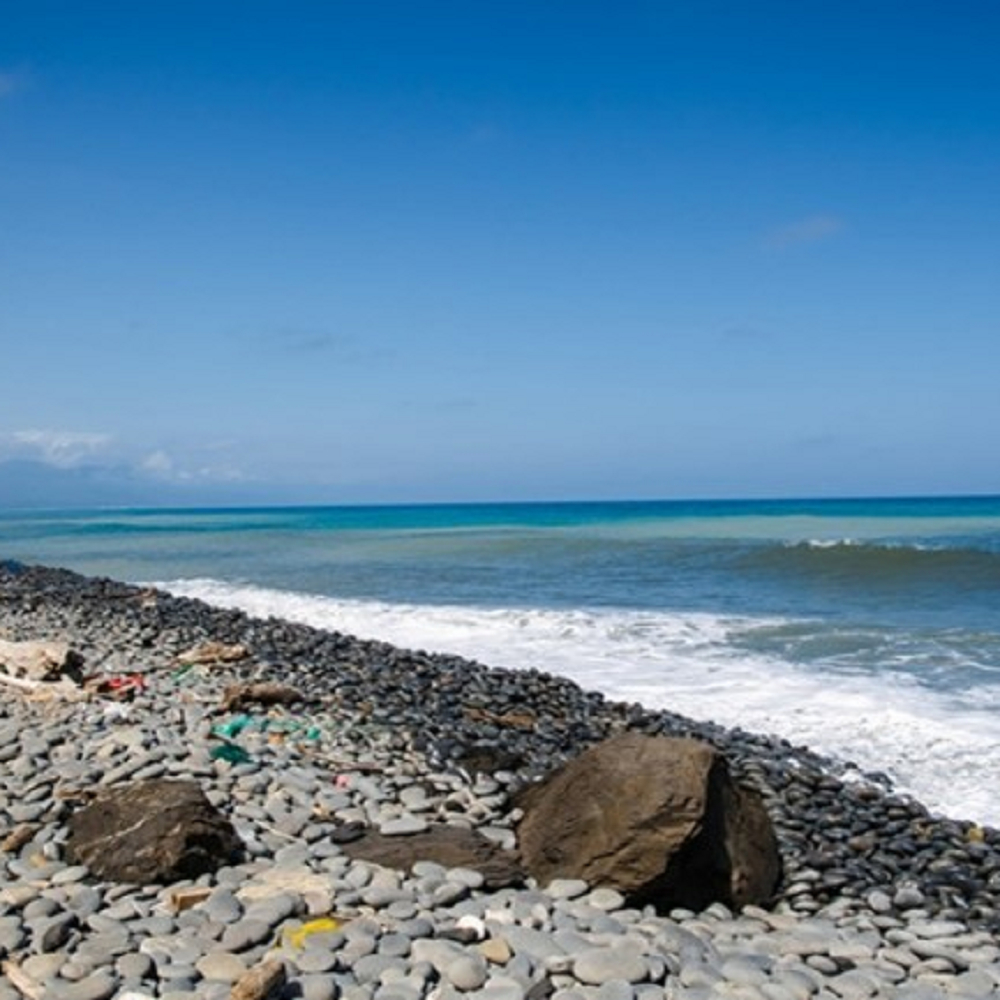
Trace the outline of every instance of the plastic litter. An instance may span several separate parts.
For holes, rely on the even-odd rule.
[[[93,676],[84,680],[84,689],[90,692],[105,696],[109,696],[119,701],[128,701],[147,689],[148,683],[145,676],[140,673],[131,673],[109,676]]]
[[[210,756],[213,760],[223,760],[232,764],[239,764],[248,762],[252,759],[250,754],[244,749],[236,744],[226,743],[212,749]]]
[[[253,721],[250,716],[244,715],[238,715],[227,721],[213,726],[211,731],[215,735],[220,736],[226,739],[231,739],[237,736],[246,729],[253,725]]]
[[[322,917],[307,922],[299,927],[295,928],[287,928],[282,931],[281,936],[282,943],[287,947],[297,950],[304,949],[309,938],[318,934],[338,932],[343,925],[343,921],[333,917]]]
[[[128,721],[131,717],[131,711],[129,705],[118,702],[112,702],[103,706],[102,715],[106,722],[121,722]]]

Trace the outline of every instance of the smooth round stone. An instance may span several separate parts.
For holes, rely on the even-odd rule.
[[[325,950],[317,948],[308,948],[294,956],[295,965],[304,974],[315,974],[331,972],[336,968],[338,959],[337,953],[331,950]]]
[[[488,973],[486,961],[481,955],[468,954],[459,957],[447,964],[443,971],[444,978],[457,989],[466,992],[479,989],[487,981]]]
[[[599,888],[590,892],[586,900],[588,904],[600,910],[608,912],[622,908],[625,902],[624,897],[616,890],[608,888]]]
[[[99,911],[103,904],[103,897],[97,889],[86,885],[74,891],[68,903],[69,907],[80,919],[84,919]]]
[[[56,980],[49,984],[45,995],[47,1000],[108,1000],[116,993],[118,986],[115,977],[104,971],[100,971],[71,984],[63,980]]]
[[[824,954],[812,954],[806,957],[805,961],[808,967],[828,976],[838,975],[840,968],[837,963]]]
[[[601,985],[596,991],[594,995],[594,1000],[636,1000],[636,995],[635,990],[631,984],[623,980],[612,980]]]
[[[275,853],[274,858],[274,862],[278,867],[289,868],[293,867],[297,868],[307,863],[311,856],[311,851],[307,846],[299,844],[293,844],[282,848]]]
[[[158,970],[167,965],[193,965],[203,954],[202,942],[189,938],[185,939],[172,937],[150,937],[141,941],[139,945],[139,951],[152,957],[157,964]]]
[[[724,978],[731,982],[741,985],[750,986],[758,986],[768,981],[768,975],[759,963],[750,958],[742,957],[733,957],[724,961],[719,970]]]
[[[62,907],[57,900],[44,896],[35,899],[25,905],[22,911],[22,916],[24,920],[29,922],[54,916],[62,911]]]
[[[282,893],[254,903],[244,912],[244,919],[250,921],[260,921],[272,928],[298,913],[299,903],[298,897],[287,893]]]
[[[423,817],[410,814],[406,814],[385,820],[379,826],[379,832],[385,836],[399,836],[425,832],[428,828],[428,823]]]
[[[97,963],[88,961],[86,957],[72,957],[61,966],[60,974],[62,978],[76,982],[82,980],[95,971],[95,967]]]
[[[623,980],[629,983],[637,983],[646,978],[648,971],[647,965],[641,954],[631,948],[613,947],[609,948],[592,948],[576,956],[573,966],[573,973],[582,983],[599,986],[613,980]]]
[[[165,916],[150,916],[130,923],[130,929],[134,932],[139,932],[154,936],[159,936],[163,937],[173,935],[177,929],[174,918]]]
[[[65,868],[52,877],[51,882],[53,886],[64,885],[79,882],[89,874],[89,869],[83,865],[73,865]]]
[[[384,908],[394,903],[411,899],[409,893],[405,890],[393,886],[377,885],[370,885],[361,892],[361,899],[364,904],[378,909]]]
[[[893,897],[893,902],[896,907],[905,910],[918,908],[923,906],[927,899],[922,892],[915,887],[904,886],[897,890]]]
[[[599,913],[591,922],[590,929],[591,933],[598,934],[602,934],[621,935],[625,933],[625,925],[618,920],[606,913]]]
[[[137,981],[151,977],[155,969],[155,963],[150,956],[135,951],[116,958],[115,971],[125,980]]]
[[[227,927],[223,934],[220,942],[223,951],[238,952],[247,950],[270,939],[272,932],[272,926],[269,922],[262,920],[241,919],[240,921]]]
[[[212,951],[203,956],[195,963],[195,967],[205,980],[232,983],[245,973],[248,967],[246,961],[241,957],[230,952],[222,951]]]
[[[411,785],[401,790],[399,794],[399,801],[407,810],[415,812],[422,811],[432,808],[433,804],[428,798],[427,792],[421,785]]]
[[[482,888],[485,882],[485,877],[482,872],[473,869],[461,867],[447,869],[445,876],[448,882],[462,884],[473,890]]]
[[[33,979],[42,982],[58,974],[66,959],[65,954],[45,954],[41,955],[32,955],[23,960],[22,967],[25,973]]]
[[[465,899],[470,894],[470,888],[464,883],[448,881],[436,888],[432,894],[431,899],[433,907],[448,907]]]
[[[838,996],[846,1000],[866,1000],[879,992],[878,982],[872,977],[859,970],[850,970],[828,979],[824,985]]]
[[[525,1000],[526,990],[522,984],[510,976],[494,976],[489,978],[482,988],[476,993],[476,1000]]]
[[[555,879],[546,886],[545,892],[554,899],[574,899],[586,894],[590,888],[588,883],[581,879]]]
[[[380,954],[395,957],[405,957],[410,953],[411,947],[411,938],[405,934],[397,932],[383,934],[378,943],[378,950]]]
[[[440,881],[444,881],[446,877],[446,868],[438,863],[427,861],[418,861],[412,865],[411,872],[413,877],[419,879],[429,878]]]
[[[302,1000],[336,1000],[337,994],[337,983],[331,976],[317,975],[303,975],[298,979]]]
[[[870,908],[875,912],[881,914],[889,914],[893,909],[893,902],[891,897],[885,892],[881,890],[873,890],[867,895],[866,900]]]
[[[27,936],[24,931],[19,917],[0,917],[0,951],[11,952],[19,949]]]
[[[410,939],[425,938],[432,937],[435,932],[435,925],[426,916],[417,916],[398,923],[396,930],[397,933],[405,935]]]
[[[351,971],[360,983],[378,982],[388,970],[406,970],[406,964],[402,958],[375,953],[361,958],[352,964]]]
[[[33,926],[34,934],[34,945],[37,950],[45,953],[57,951],[67,943],[78,924],[78,917],[72,913],[63,913]]]
[[[373,1000],[421,1000],[424,992],[416,985],[401,981],[380,985],[373,994]]]
[[[201,906],[201,910],[213,921],[228,924],[237,922],[243,916],[243,906],[231,891],[226,889],[219,889]]]
[[[16,884],[2,888],[0,892],[0,904],[13,910],[22,909],[40,895],[40,888],[29,884]]]
[[[908,924],[909,931],[918,937],[927,940],[949,937],[963,934],[966,930],[965,925],[955,921],[913,921]]]
[[[128,932],[120,926],[117,932],[107,931],[86,936],[76,949],[78,954],[86,952],[93,955],[97,964],[110,957],[120,955],[132,950],[132,944]]]

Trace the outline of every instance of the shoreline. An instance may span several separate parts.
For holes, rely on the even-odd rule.
[[[194,774],[236,816],[250,848],[247,871],[225,876],[241,885],[303,846],[299,864],[332,874],[337,904],[357,908],[359,921],[411,908],[437,931],[465,916],[505,908],[518,926],[519,898],[468,887],[457,906],[422,907],[419,889],[326,847],[310,854],[331,830],[303,812],[330,784],[329,758],[338,760],[349,781],[362,765],[382,777],[335,801],[342,814],[384,821],[409,814],[399,789],[437,781],[442,810],[506,843],[517,837],[508,794],[607,735],[627,729],[706,739],[725,754],[736,779],[761,789],[778,836],[786,875],[771,911],[660,916],[620,908],[589,919],[585,933],[633,939],[641,923],[652,938],[684,929],[710,944],[729,934],[753,955],[767,955],[747,942],[824,928],[830,941],[814,954],[797,954],[795,967],[767,967],[790,995],[825,996],[844,975],[863,971],[881,996],[904,996],[910,984],[972,998],[1000,987],[1000,951],[986,943],[1000,931],[1000,831],[932,815],[920,804],[873,783],[843,782],[820,756],[782,741],[609,700],[568,680],[536,671],[508,671],[445,655],[433,655],[240,612],[62,570],[0,562],[0,634],[9,639],[65,638],[84,655],[88,674],[143,674],[148,683],[113,721],[105,702],[31,704],[4,689],[0,721],[5,759],[47,767],[35,775],[5,769],[0,819],[9,831],[25,821],[42,826],[0,873],[0,947],[51,977],[57,996],[74,997],[73,988],[96,977],[94,1000],[108,982],[149,995],[223,996],[229,981],[207,978],[196,964],[163,960],[134,982],[119,969],[123,955],[139,953],[150,937],[185,938],[181,915],[167,932],[161,894],[137,893],[137,934],[126,924],[128,948],[108,965],[73,961],[96,931],[78,917],[57,964],[48,951],[30,955],[35,927],[5,941],[3,925],[43,897],[68,910],[73,886],[93,888],[85,872],[69,880],[59,847],[66,811],[54,807],[67,743],[77,744],[71,763],[93,784],[150,774]],[[264,727],[251,725],[236,740],[252,759],[235,765],[211,758],[214,701],[224,683],[262,679],[293,683],[314,699],[302,722],[320,735],[271,741]],[[375,998],[385,981],[360,982],[339,958],[325,971],[310,971],[286,956],[294,981],[309,979],[301,993],[319,998],[332,982],[341,996],[356,988]],[[206,639],[246,645],[250,659],[210,671],[177,672],[177,655]],[[647,954],[646,973],[631,987],[634,995],[697,997],[706,983],[684,982],[683,968],[660,970]],[[546,964],[527,948],[517,976],[500,963],[489,974],[528,988]],[[548,925],[574,907],[529,884],[523,903],[546,908]],[[572,962],[546,970],[556,992],[598,988],[573,979]],[[24,885],[45,880],[28,863],[40,851],[52,868],[49,884],[28,901]],[[486,750],[506,763],[492,772],[476,774],[461,765]],[[268,939],[234,952],[233,967],[265,953]],[[845,942],[866,941],[872,959],[839,956]],[[500,721],[528,706],[535,722],[529,730]],[[729,981],[721,972],[718,980],[755,990],[763,985],[752,975]],[[367,891],[369,886],[392,883],[403,899]],[[444,985],[466,992],[440,975],[426,975],[424,986]],[[277,797],[288,807],[267,812],[259,804]],[[206,878],[215,894],[229,888],[219,878]],[[60,741],[45,743],[45,725],[53,725]],[[288,787],[283,772],[293,773],[303,787]],[[26,723],[44,724],[33,736]]]

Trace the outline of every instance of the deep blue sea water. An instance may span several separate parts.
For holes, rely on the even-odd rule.
[[[420,648],[460,653],[494,665],[548,669],[615,696],[782,736],[894,777],[899,786],[939,810],[1000,826],[1000,555],[1000,497],[869,500],[582,503],[182,510],[0,511],[0,557],[47,563],[138,582],[156,582],[178,593]]]

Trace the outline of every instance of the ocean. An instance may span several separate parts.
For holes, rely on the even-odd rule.
[[[85,573],[162,586],[173,593],[429,651],[456,653],[491,665],[556,672],[613,697],[784,738],[834,758],[852,773],[880,772],[935,811],[1000,827],[1000,498],[962,498],[787,501],[621,502],[173,510],[0,511],[0,558],[64,566]]]

